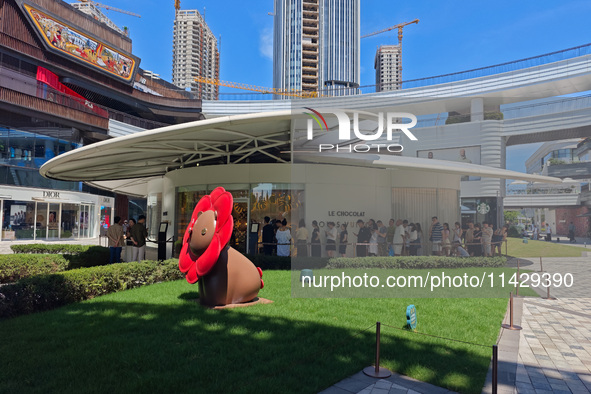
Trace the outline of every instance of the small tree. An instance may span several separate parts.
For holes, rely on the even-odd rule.
[[[515,224],[519,215],[519,212],[515,211],[504,211],[504,219],[507,224],[507,222],[510,224]]]

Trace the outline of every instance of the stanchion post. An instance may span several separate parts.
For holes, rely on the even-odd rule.
[[[505,257],[508,257],[508,242],[509,241],[505,240]]]
[[[497,394],[498,380],[498,346],[493,344],[492,349],[493,353],[492,362],[493,362],[492,367],[492,394]]]
[[[556,300],[556,298],[555,297],[551,297],[550,292],[550,286],[548,286],[547,289],[547,297],[543,297],[543,299],[550,300]]]
[[[363,369],[364,374],[371,377],[378,378],[386,378],[391,376],[393,374],[387,369],[379,367],[380,359],[380,346],[381,326],[381,322],[376,322],[376,356],[375,367],[370,366]]]
[[[517,262],[517,269],[516,292],[516,296],[519,296],[520,278],[520,261],[518,257]]]
[[[519,326],[513,324],[513,295],[514,294],[510,293],[510,305],[509,303],[510,311],[510,323],[509,325],[505,324],[502,324],[502,327],[506,329],[513,330],[520,330],[523,328]]]
[[[379,365],[380,359],[380,352],[381,332],[381,322],[377,322],[376,325],[376,358],[375,373],[378,374],[380,369]]]

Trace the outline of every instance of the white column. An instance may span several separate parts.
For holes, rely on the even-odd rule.
[[[483,98],[474,98],[472,99],[471,100],[471,109],[470,107],[471,120],[472,122],[477,121],[483,121],[484,119],[484,103]]]

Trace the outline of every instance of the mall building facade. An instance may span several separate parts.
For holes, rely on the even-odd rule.
[[[146,213],[146,196],[111,192],[89,186],[79,181],[62,181],[43,178],[38,169],[50,159],[85,146],[115,137],[173,124],[200,119],[201,102],[165,81],[153,79],[139,67],[140,59],[132,54],[132,42],[128,37],[61,1],[53,0],[0,0],[0,222],[2,226],[2,240],[95,238],[111,224],[114,215],[125,217]],[[126,163],[123,153],[116,161]]]

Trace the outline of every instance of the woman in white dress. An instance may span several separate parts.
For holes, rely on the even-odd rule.
[[[291,236],[290,231],[287,227],[287,223],[286,219],[282,219],[281,226],[276,233],[277,245],[277,256],[290,256]]]

